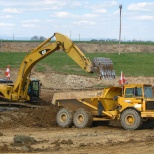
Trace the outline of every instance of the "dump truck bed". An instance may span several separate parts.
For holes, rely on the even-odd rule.
[[[94,97],[99,96],[103,93],[103,90],[94,90],[92,91],[80,91],[66,92],[62,92],[54,93],[53,98],[51,103],[55,105],[57,100],[64,100],[68,99],[66,100],[72,99],[76,99],[80,100],[78,99],[90,98]]]

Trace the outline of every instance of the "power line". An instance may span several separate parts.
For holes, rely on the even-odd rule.
[[[121,16],[122,4],[119,5],[120,13],[120,23],[119,36],[119,56],[120,54],[120,49],[121,37]]]

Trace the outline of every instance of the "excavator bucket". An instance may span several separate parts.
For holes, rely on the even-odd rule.
[[[94,72],[98,72],[96,73],[100,74],[100,78],[110,79],[114,80],[116,76],[115,73],[114,69],[113,68],[113,63],[110,58],[99,57],[95,57],[92,61],[94,69]]]

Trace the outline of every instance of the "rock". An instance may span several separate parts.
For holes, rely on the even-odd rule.
[[[14,143],[29,144],[33,144],[37,142],[36,141],[33,137],[22,135],[16,135],[13,140],[14,140]]]
[[[22,149],[22,151],[26,152],[30,152],[31,151],[31,147],[29,146],[24,146],[20,149]]]
[[[3,136],[3,133],[0,132],[0,136]]]

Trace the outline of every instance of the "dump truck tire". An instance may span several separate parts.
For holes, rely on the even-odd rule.
[[[136,110],[132,109],[129,109],[125,110],[123,113],[122,111],[120,122],[121,120],[121,124],[123,127],[124,128],[128,130],[135,130],[140,128],[142,124],[142,120],[140,115]]]
[[[57,124],[61,127],[65,128],[66,126],[67,128],[72,126],[73,124],[73,111],[72,111],[68,108],[63,108],[59,110],[56,117]]]
[[[78,128],[82,128],[89,127],[91,126],[93,121],[92,116],[92,114],[88,111],[82,108],[78,109],[77,109],[73,117],[73,121],[74,125]]]

